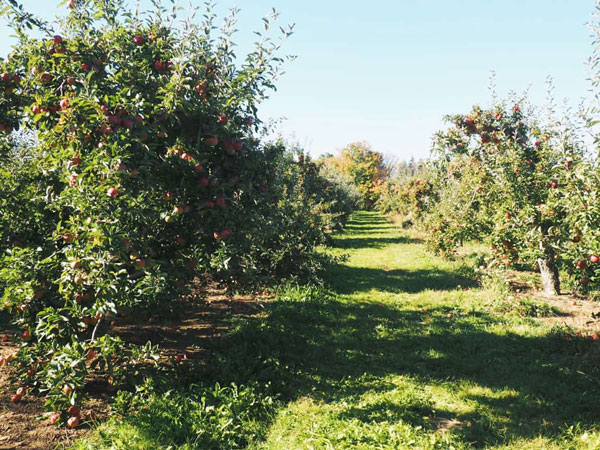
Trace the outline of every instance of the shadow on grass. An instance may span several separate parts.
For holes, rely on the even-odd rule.
[[[378,303],[345,301],[325,291],[305,288],[285,293],[268,306],[268,315],[232,320],[229,336],[215,342],[211,357],[202,368],[189,374],[190,379],[258,387],[264,399],[272,395],[282,403],[308,396],[320,401],[347,404],[336,418],[367,424],[399,421],[432,430],[444,428],[444,423],[470,424],[452,427],[451,433],[464,443],[476,448],[505,444],[520,438],[557,437],[570,427],[585,429],[597,427],[600,419],[600,343],[581,339],[567,340],[558,333],[530,337],[511,333],[503,318],[479,311],[460,316],[451,307],[433,306],[426,310],[401,309]],[[427,289],[439,291],[468,285],[473,281],[459,271],[424,270],[412,271],[354,268],[340,265],[331,268],[330,283],[336,293],[367,291],[373,288],[388,292],[420,292]],[[439,386],[461,396],[473,408],[463,413],[437,409],[424,386]],[[356,216],[350,226],[363,227],[366,234],[371,226],[387,226],[381,218],[365,213]],[[404,389],[386,376],[405,376],[407,391],[412,387],[423,394],[402,397],[398,402],[392,397]],[[261,418],[261,428],[256,431],[257,439],[261,439],[274,415],[270,413]],[[360,401],[363,394],[377,394],[371,403]],[[505,331],[497,333],[489,331],[495,325]],[[423,416],[436,418],[428,423]]]
[[[270,305],[268,317],[244,322],[224,341],[213,375],[216,379],[246,383],[250,380],[266,384],[285,401],[310,396],[327,402],[336,401],[351,405],[338,417],[369,423],[385,420],[402,421],[436,430],[442,422],[470,423],[452,428],[453,435],[477,448],[508,443],[518,438],[559,437],[568,426],[596,427],[600,418],[600,343],[581,339],[567,340],[559,333],[536,337],[527,337],[506,331],[498,334],[488,331],[492,325],[502,326],[504,318],[477,311],[461,317],[447,307],[433,307],[428,310],[403,310],[377,303],[342,301],[324,293],[324,298],[282,298]],[[387,292],[420,292],[428,289],[439,291],[475,285],[473,279],[459,271],[427,270],[408,271],[361,268],[338,265],[330,269],[329,284],[338,295],[374,289]],[[458,382],[465,400],[474,402],[475,406],[471,412],[461,414],[433,409],[433,402],[397,404],[383,400],[371,405],[356,406],[357,396],[366,393],[395,391],[399,388],[381,380],[388,375],[409,376],[416,384],[433,385]],[[386,222],[378,216],[362,213],[352,219],[350,225],[371,234],[374,227],[387,227]],[[375,237],[363,240],[356,239],[349,248],[379,245]],[[437,416],[441,421],[428,423],[422,417]]]
[[[556,437],[569,425],[587,427],[596,426],[600,417],[597,406],[600,401],[599,376],[600,344],[586,341],[570,341],[553,334],[542,337],[525,337],[509,333],[501,335],[484,331],[500,319],[482,313],[457,318],[448,316],[449,308],[434,308],[426,312],[397,310],[378,304],[359,303],[279,301],[272,305],[269,317],[264,321],[246,323],[227,340],[227,358],[221,361],[229,374],[237,374],[229,381],[244,382],[251,380],[269,383],[276,392],[288,400],[308,395],[327,401],[345,401],[351,405],[361,393],[374,390],[368,382],[348,385],[347,380],[354,378],[376,378],[394,374],[411,376],[424,384],[441,384],[450,381],[467,381],[491,390],[479,389],[474,395],[465,390],[466,398],[478,403],[473,412],[458,416],[412,405],[395,406],[349,407],[341,418],[353,418],[368,423],[386,414],[409,423],[426,425],[421,418],[425,415],[445,414],[472,425],[452,431],[479,448],[510,442],[514,438]],[[514,396],[503,393],[498,399],[493,393],[507,389],[515,390]],[[376,391],[394,390],[386,386],[375,386]]]
[[[374,248],[379,249],[389,245],[406,244],[414,244],[421,243],[423,240],[404,236],[394,238],[379,238],[375,237],[353,238],[332,238],[333,246],[338,248],[347,249]]]
[[[376,289],[380,291],[392,293],[415,293],[427,290],[453,290],[460,287],[467,288],[476,286],[477,282],[473,277],[469,277],[466,270],[464,274],[459,271],[429,270],[421,270],[409,271],[400,269],[392,270],[377,269],[362,267],[351,267],[343,265],[337,265],[336,267],[332,267],[327,277],[328,282],[332,289],[341,294],[349,294]]]

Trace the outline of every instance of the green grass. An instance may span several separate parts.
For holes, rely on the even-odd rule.
[[[471,258],[448,262],[426,252],[421,242],[372,213],[355,213],[345,232],[334,237],[336,255],[348,258],[328,271],[329,291],[304,287],[283,289],[264,318],[232,322],[232,329],[207,373],[200,375],[205,383],[217,381],[224,386],[238,386],[211,396],[211,408],[202,405],[203,389],[211,393],[211,387],[197,388],[187,402],[176,400],[177,408],[159,402],[160,393],[152,394],[145,404],[153,413],[143,412],[110,422],[75,448],[179,448],[330,449],[460,449],[464,448],[531,449],[600,449],[600,345],[581,339],[566,339],[564,333],[535,318],[556,313],[546,304],[529,300],[509,310],[493,288],[479,288]],[[173,396],[186,396],[179,388]]]

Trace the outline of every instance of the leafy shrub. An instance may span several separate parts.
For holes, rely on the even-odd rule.
[[[116,442],[127,448],[171,448],[196,449],[245,448],[262,437],[263,432],[261,423],[267,421],[274,412],[277,403],[270,397],[261,395],[254,386],[241,387],[236,385],[222,386],[216,384],[212,386],[193,386],[187,389],[157,393],[134,394],[122,393],[117,397],[115,406],[118,413],[123,414],[121,419],[114,419],[101,427],[95,438],[81,441],[73,448],[86,449],[103,448]]]

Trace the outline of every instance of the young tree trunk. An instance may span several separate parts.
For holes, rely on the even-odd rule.
[[[546,257],[537,259],[540,271],[544,296],[552,296],[560,294],[560,282],[558,269],[555,263],[553,252],[546,252]]]

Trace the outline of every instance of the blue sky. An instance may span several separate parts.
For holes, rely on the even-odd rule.
[[[241,54],[255,38],[251,31],[260,27],[260,18],[274,6],[281,11],[280,24],[296,23],[295,33],[285,45],[283,52],[296,55],[299,59],[287,65],[286,73],[278,83],[278,89],[261,108],[261,118],[287,118],[279,127],[284,136],[292,137],[315,155],[334,151],[352,141],[367,140],[374,149],[399,159],[428,156],[432,134],[443,126],[442,118],[445,114],[466,112],[473,103],[489,104],[489,73],[495,70],[499,94],[525,90],[531,85],[531,98],[541,103],[545,97],[546,76],[553,76],[556,96],[560,99],[569,98],[574,105],[589,93],[585,62],[592,52],[592,39],[586,23],[591,20],[594,4],[593,0],[377,0],[370,1],[314,0],[218,0],[218,12],[236,5],[241,8],[238,38]],[[21,0],[28,10],[52,19],[57,13],[58,0]],[[0,54],[5,55],[10,46],[9,31],[3,24],[0,28]]]

